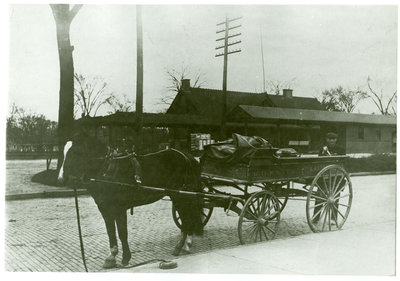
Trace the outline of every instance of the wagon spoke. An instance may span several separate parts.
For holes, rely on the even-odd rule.
[[[321,197],[314,194],[312,194],[311,197],[317,199],[319,199],[323,201],[326,201],[326,198]]]
[[[337,207],[333,205],[334,209],[338,212],[340,216],[342,216],[343,219],[345,219],[345,215],[344,217],[343,214],[339,211]]]
[[[343,173],[340,179],[337,184],[336,184],[334,189],[334,193],[336,193],[338,189],[339,188],[341,183],[345,177],[345,176]]]
[[[324,219],[322,227],[322,231],[324,231],[326,220],[328,211],[327,213],[328,208],[329,210],[329,205],[327,205],[324,209],[325,212],[326,210],[324,217]]]
[[[256,225],[253,232],[254,234],[254,241],[257,241],[258,231],[259,228],[257,223]]]
[[[343,204],[338,202],[335,204],[343,206],[347,208],[350,206],[345,204]]]
[[[324,175],[320,176],[322,177],[322,181],[325,189],[325,192],[326,190],[328,194],[330,191],[326,184],[326,181]]]
[[[328,204],[328,228],[330,232],[331,230],[331,209]]]
[[[263,232],[266,239],[267,240],[269,240],[267,233],[265,231],[264,227],[261,228]]]
[[[316,204],[313,206],[309,207],[309,209],[313,209],[326,203],[324,202]]]
[[[243,219],[243,222],[250,223],[257,223],[257,220],[255,220]]]
[[[272,232],[275,236],[276,232],[268,226],[266,225],[265,227],[271,232]]]
[[[252,206],[253,207],[252,212],[256,215],[257,214],[256,210],[256,206],[255,208],[254,203],[252,200],[249,206],[249,209],[251,209],[250,206]]]
[[[257,224],[254,224],[251,226],[244,230],[247,232],[248,230],[249,234],[250,238],[251,238],[253,237],[255,232],[257,228]]]
[[[250,209],[245,212],[248,214],[249,214],[257,220],[258,219],[256,215],[253,213],[252,213]]]
[[[266,213],[269,202],[270,199],[265,196],[264,196],[262,201],[261,203],[261,207],[260,214],[263,215]]]
[[[313,192],[316,193],[320,192],[326,197],[328,197],[326,193],[324,191],[321,186],[317,185],[319,184],[317,183],[314,185],[318,187],[317,191]]]
[[[268,219],[276,217],[277,214],[279,214],[279,211],[277,211],[272,214],[270,214],[266,217],[264,218],[269,221],[271,221]]]
[[[260,241],[261,243],[262,239],[262,227],[258,226],[260,227],[257,229],[259,229]]]
[[[336,197],[338,195],[345,189],[346,185],[343,185],[341,188],[334,193],[334,197]]]
[[[337,220],[337,215],[333,210],[332,212],[333,217],[334,215],[334,220],[337,228],[339,228],[339,226]]]
[[[349,197],[350,195],[351,194],[347,194],[337,197],[335,197],[334,200],[337,200],[341,198]]]
[[[265,213],[266,207],[266,202],[267,198],[268,197],[264,196],[262,202],[262,204],[261,213]]]
[[[319,214],[320,216],[320,214],[324,209],[324,207],[326,204],[325,202],[323,207],[320,208],[313,216],[311,220],[313,221]]]
[[[338,170],[339,169],[335,169],[335,175],[333,180],[333,184],[330,186],[335,187],[336,186],[336,182]]]

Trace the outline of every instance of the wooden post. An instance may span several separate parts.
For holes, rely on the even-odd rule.
[[[136,91],[136,123],[137,121],[136,129],[137,133],[136,140],[136,153],[140,153],[141,148],[142,144],[142,137],[143,115],[143,50],[142,27],[142,21],[141,6],[137,4],[136,9],[136,20],[137,42],[137,68]]]
[[[228,54],[228,44],[229,26],[229,22],[227,16],[225,19],[225,29],[224,50],[224,60],[223,75],[223,79],[222,100],[221,121],[221,126],[220,139],[223,140],[226,136],[226,123],[227,101],[227,76]]]

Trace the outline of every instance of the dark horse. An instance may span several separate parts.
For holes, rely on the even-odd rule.
[[[110,268],[116,266],[116,256],[118,252],[118,247],[116,233],[116,225],[123,252],[121,265],[127,265],[131,258],[127,237],[127,210],[134,207],[152,203],[164,197],[164,193],[157,191],[151,191],[140,188],[140,185],[165,188],[174,190],[201,191],[200,180],[200,167],[197,161],[191,156],[174,149],[166,150],[150,154],[139,156],[133,154],[111,155],[107,151],[106,147],[93,137],[82,136],[66,143],[64,150],[64,161],[60,170],[58,180],[63,184],[69,179],[74,179],[75,184],[81,184],[86,187],[96,203],[106,225],[111,253],[106,259],[103,267]],[[176,246],[173,254],[178,256],[182,248],[189,252],[193,234],[201,235],[203,230],[202,217],[202,203],[198,198],[177,194],[169,194],[172,201],[181,218],[182,226],[182,237]],[[128,183],[129,185],[114,184],[115,182]],[[88,181],[93,178],[99,181]]]

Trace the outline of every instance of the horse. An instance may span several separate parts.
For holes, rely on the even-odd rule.
[[[165,150],[145,155],[136,155],[132,153],[126,153],[118,155],[112,155],[106,147],[93,137],[82,136],[67,142],[64,148],[64,158],[58,176],[59,183],[64,184],[69,180],[76,184],[85,186],[94,200],[104,220],[109,240],[110,254],[105,260],[103,268],[112,268],[117,266],[116,259],[118,252],[118,246],[116,234],[116,225],[123,252],[121,262],[122,266],[128,265],[131,258],[131,253],[128,242],[127,219],[127,209],[155,202],[166,196],[163,192],[141,189],[140,185],[164,188],[168,190],[181,190],[197,192],[201,192],[200,175],[200,164],[190,155],[174,149]],[[182,249],[188,253],[192,244],[192,235],[202,235],[203,230],[202,215],[202,203],[197,196],[187,196],[177,193],[169,195],[180,216],[182,224],[181,229],[181,237],[172,254],[179,255]]]

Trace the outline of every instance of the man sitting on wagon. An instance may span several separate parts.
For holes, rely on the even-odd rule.
[[[337,145],[337,134],[333,132],[328,132],[326,135],[326,141],[324,146],[320,149],[319,156],[328,156],[341,155],[345,155],[344,149],[341,146]]]

